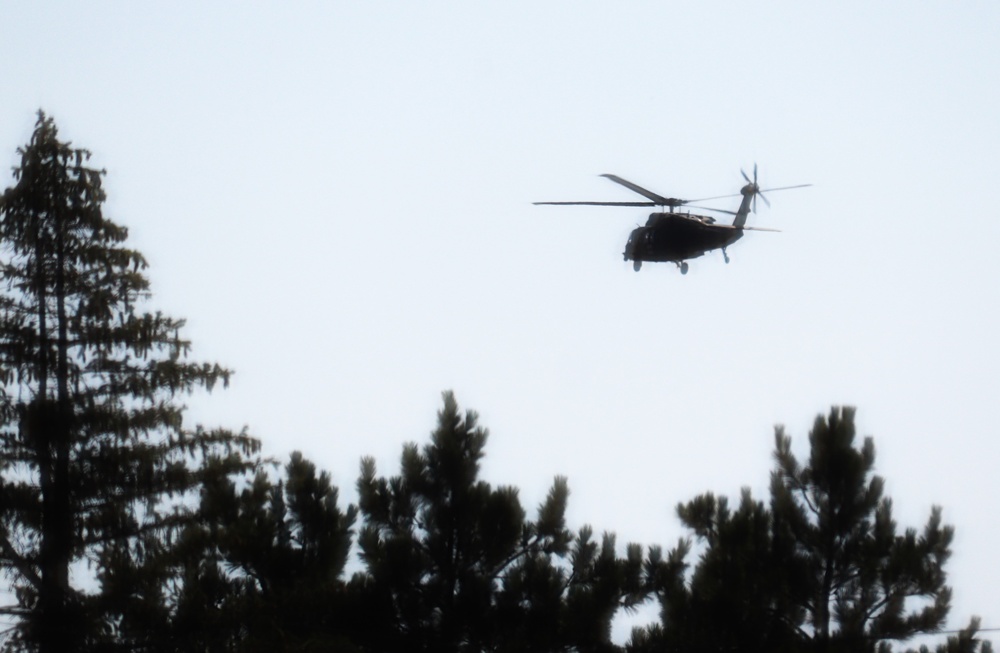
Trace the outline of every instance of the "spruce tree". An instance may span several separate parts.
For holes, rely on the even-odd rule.
[[[258,443],[243,433],[183,427],[181,397],[196,388],[228,383],[230,372],[218,365],[188,361],[190,343],[180,336],[184,321],[138,308],[150,294],[144,257],[126,246],[128,230],[103,216],[103,171],[89,166],[90,152],[60,140],[54,121],[41,111],[29,143],[18,151],[21,163],[13,170],[15,184],[4,191],[0,204],[0,419],[0,566],[11,582],[18,603],[4,609],[17,620],[12,646],[54,653],[113,646],[140,646],[169,609],[162,594],[171,570],[161,562],[174,534],[193,517],[187,494],[199,486],[206,460],[229,472],[245,468]]]

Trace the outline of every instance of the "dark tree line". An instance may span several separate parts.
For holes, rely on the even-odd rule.
[[[447,393],[428,444],[404,446],[397,475],[380,476],[373,459],[362,459],[355,505],[343,505],[329,475],[296,452],[281,466],[259,457],[260,443],[243,432],[184,426],[181,397],[194,390],[228,382],[227,368],[189,360],[182,320],[141,310],[150,290],[142,255],[126,246],[127,230],[103,216],[103,171],[89,166],[90,153],[60,140],[53,120],[41,113],[30,141],[22,150],[12,186],[0,198],[0,534],[0,562],[10,599],[3,607],[3,650],[53,652],[144,651],[342,651],[346,652],[451,651],[885,651],[919,633],[935,632],[945,624],[951,594],[944,573],[953,534],[935,507],[922,530],[897,528],[882,479],[873,473],[875,453],[870,437],[857,446],[853,410],[836,408],[813,424],[807,461],[793,456],[790,437],[778,428],[769,499],[765,504],[745,490],[737,503],[708,493],[676,507],[689,536],[670,549],[618,544],[614,535],[566,525],[569,484],[560,476],[534,511],[526,510],[516,487],[492,485],[479,477],[489,433]],[[610,641],[613,618],[650,600],[661,606],[658,622],[637,630],[623,647]],[[940,645],[938,651],[990,651],[972,624]]]

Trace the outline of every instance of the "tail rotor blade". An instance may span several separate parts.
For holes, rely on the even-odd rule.
[[[761,199],[765,202],[766,206],[770,208],[770,203],[762,193],[757,182],[758,180],[758,166],[755,161],[753,169],[753,177],[752,186],[753,194],[752,211],[756,214],[756,200],[758,195],[760,195]],[[744,178],[747,178],[747,174],[743,173]],[[751,180],[747,179],[748,183]],[[743,172],[741,168],[741,173]]]

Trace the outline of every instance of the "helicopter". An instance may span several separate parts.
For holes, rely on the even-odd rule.
[[[805,184],[761,190],[757,182],[757,164],[753,169],[753,181],[742,168],[741,173],[747,183],[741,188],[740,193],[692,200],[664,197],[613,174],[603,174],[602,176],[648,199],[648,201],[618,202],[575,201],[535,202],[534,205],[580,205],[603,206],[645,206],[668,207],[668,212],[651,212],[645,225],[636,227],[630,234],[623,253],[624,259],[633,261],[633,268],[637,273],[644,262],[674,262],[682,274],[687,274],[689,266],[687,261],[701,256],[710,251],[721,249],[726,263],[731,262],[726,249],[740,239],[745,231],[780,231],[775,229],[746,226],[746,221],[750,211],[756,212],[756,199],[759,195],[769,208],[770,203],[762,193],[812,186]],[[700,202],[742,196],[740,207],[736,212],[692,205],[688,208],[701,209],[735,216],[732,224],[720,224],[713,217],[688,213],[679,213],[674,210],[694,202]]]

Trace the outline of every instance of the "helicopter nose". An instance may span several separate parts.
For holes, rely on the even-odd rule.
[[[623,255],[625,261],[630,260],[634,258],[636,241],[637,241],[636,234],[638,230],[634,230],[630,235],[627,241]]]

